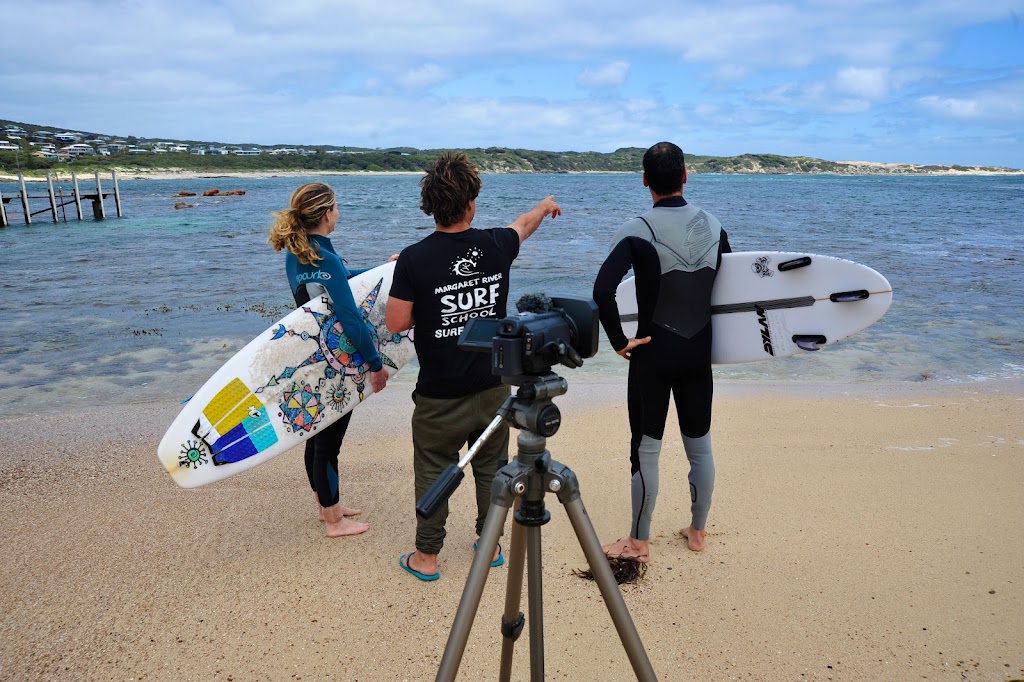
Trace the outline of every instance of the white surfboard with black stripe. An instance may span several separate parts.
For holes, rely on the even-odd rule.
[[[845,259],[804,253],[762,251],[724,254],[712,295],[713,346],[712,361],[716,364],[731,364],[783,357],[807,351],[814,351],[842,340],[878,321],[888,309],[892,300],[892,289],[885,277],[869,267]],[[634,278],[630,277],[617,287],[617,301],[624,332],[629,337],[634,336],[637,328],[637,304]]]

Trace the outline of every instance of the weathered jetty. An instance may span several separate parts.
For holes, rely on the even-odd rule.
[[[18,176],[20,203],[26,225],[31,225],[33,216],[50,213],[54,223],[59,222],[61,215],[67,221],[66,206],[73,204],[76,210],[77,220],[83,220],[83,201],[91,202],[94,220],[102,220],[106,218],[106,208],[103,201],[113,193],[117,218],[122,216],[122,207],[116,170],[111,172],[112,192],[104,192],[101,182],[100,173],[95,171],[95,192],[85,193],[80,191],[76,173],[71,171],[71,197],[65,196],[63,188],[59,183],[55,192],[54,179],[50,172],[46,173],[47,194],[28,194],[23,174],[19,171]],[[0,227],[6,227],[10,225],[8,206],[15,198],[4,196],[0,190]],[[48,200],[48,206],[35,211],[31,209],[30,200],[42,200]]]

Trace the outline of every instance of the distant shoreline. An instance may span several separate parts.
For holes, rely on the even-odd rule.
[[[100,178],[110,177],[110,172],[117,170],[119,180],[181,180],[200,179],[298,177],[317,176],[423,176],[423,171],[345,171],[311,169],[297,170],[216,171],[212,170],[196,171],[175,168],[157,169],[114,168],[100,170]],[[850,172],[842,173],[815,172],[811,173],[797,171],[780,173],[762,171],[748,172],[693,172],[692,175],[811,175],[856,176],[886,175],[915,176],[1024,176],[1024,170],[995,170],[978,167],[969,169],[918,170],[922,165],[856,161],[838,163],[850,167]],[[639,174],[639,171],[564,171],[557,174],[579,175]],[[522,171],[508,172],[483,170],[483,174],[550,174],[550,171]],[[0,182],[18,182],[18,175],[0,174]],[[25,182],[45,182],[45,174],[41,176],[24,175]],[[84,170],[78,174],[79,180],[88,180],[96,170]],[[50,171],[59,176],[69,175],[71,171]]]

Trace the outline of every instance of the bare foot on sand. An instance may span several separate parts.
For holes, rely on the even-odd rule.
[[[706,532],[703,530],[697,530],[691,526],[678,531],[677,535],[687,540],[688,547],[691,551],[698,552],[702,551],[705,546]]]
[[[342,515],[341,521],[333,522],[329,521],[325,523],[325,535],[331,538],[356,535],[366,532],[369,528],[369,524],[352,520]]]
[[[322,508],[322,512],[325,522],[325,533],[327,537],[331,538],[355,535],[368,531],[369,525],[365,523],[354,521],[345,516],[342,512],[343,508],[340,502],[330,507]]]
[[[625,537],[613,543],[602,546],[603,553],[610,558],[629,558],[636,559],[643,563],[648,563],[650,559],[649,541],[635,539],[631,537]]]
[[[344,517],[354,517],[362,514],[362,510],[360,509],[348,507],[342,504],[340,508]],[[323,524],[326,520],[324,513],[324,508],[319,503],[318,498],[316,503],[318,510],[318,519]]]

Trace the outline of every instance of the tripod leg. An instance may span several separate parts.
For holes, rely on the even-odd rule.
[[[511,678],[512,659],[515,643],[523,624],[523,615],[520,611],[521,596],[526,556],[526,529],[518,523],[512,523],[507,569],[508,573],[506,591],[505,608],[502,618],[502,631],[503,637],[499,673],[499,682],[510,682]]]
[[[544,679],[543,594],[541,540],[541,526],[531,526],[526,529],[527,547],[528,595],[531,672],[531,680],[540,682]]]
[[[470,631],[478,608],[499,536],[506,520],[509,508],[496,502],[492,502],[477,544],[477,548],[460,602],[435,680],[450,682],[454,681],[466,647]]]
[[[573,500],[562,502],[593,574],[637,679],[645,682],[657,679],[645,649],[629,613],[601,545],[580,497],[577,495]]]

